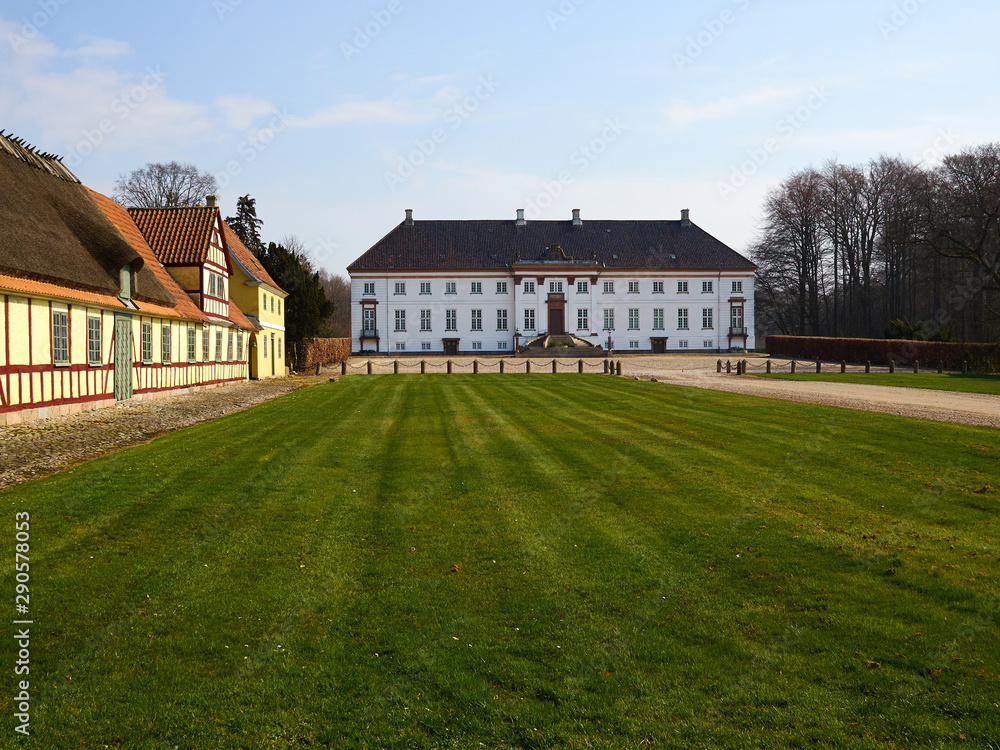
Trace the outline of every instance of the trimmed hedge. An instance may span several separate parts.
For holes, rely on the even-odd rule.
[[[874,364],[887,365],[891,360],[898,364],[911,364],[917,360],[925,367],[934,367],[941,361],[947,369],[959,370],[966,361],[971,371],[987,373],[1000,373],[1000,344],[970,343],[966,344],[905,340],[788,336],[770,335],[765,338],[767,351],[771,356],[857,363],[869,361]]]
[[[348,337],[338,339],[307,339],[301,342],[298,352],[299,356],[296,364],[299,371],[304,371],[318,363],[325,364],[338,363],[351,355],[352,340]]]

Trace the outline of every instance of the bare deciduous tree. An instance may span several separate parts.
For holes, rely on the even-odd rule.
[[[324,289],[327,297],[334,306],[334,311],[330,318],[330,322],[333,336],[339,338],[349,338],[351,334],[351,286],[349,280],[340,275],[332,274],[322,269],[320,273],[320,282]]]
[[[205,205],[205,196],[217,194],[218,186],[215,176],[209,173],[200,173],[194,165],[174,161],[169,163],[149,163],[144,168],[133,171],[127,175],[121,175],[116,182],[113,198],[124,206],[149,208]]]

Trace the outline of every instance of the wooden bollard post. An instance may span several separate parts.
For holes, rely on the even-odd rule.
[[[871,362],[866,360],[866,364],[865,369],[866,374],[870,374],[871,370]]]
[[[731,365],[731,361],[727,360],[726,365],[726,372],[727,374],[731,374],[732,370]]]
[[[531,362],[530,360],[526,360],[526,374],[531,374]]]
[[[584,372],[584,364],[582,359],[580,359],[578,365],[578,373],[581,374]]]
[[[320,375],[321,365],[318,361],[315,365],[315,375],[318,376]]]
[[[822,370],[822,364],[820,360],[816,360],[816,372],[817,374],[821,374]]]
[[[937,370],[938,374],[943,374],[944,369],[944,365],[943,361],[939,361]]]
[[[722,367],[723,367],[721,359],[720,358],[717,362],[717,373],[721,373],[722,371]]]
[[[367,360],[367,374],[370,375],[372,374],[372,365],[371,360]]]
[[[452,374],[453,370],[453,364],[451,360],[447,360],[447,374]]]
[[[913,370],[914,374],[919,374],[920,369],[919,366],[919,360],[915,360],[913,364]]]
[[[420,370],[421,374],[425,374],[426,370],[426,362],[423,360],[421,360],[420,365]]]
[[[895,372],[895,364],[894,359],[890,359],[889,362],[889,370],[890,374],[894,374]]]
[[[399,374],[399,362],[398,360],[394,360],[394,374]]]
[[[604,374],[608,374],[609,372],[609,362],[606,358],[604,361]]]
[[[742,363],[742,374],[745,375],[747,374],[748,363],[747,360],[743,360]]]
[[[967,376],[968,372],[968,362],[963,360],[962,365],[962,374]]]
[[[766,372],[767,374],[771,374],[772,368],[772,363],[771,359],[768,359],[766,363]]]
[[[473,363],[473,374],[478,374],[479,370],[479,366],[478,359],[475,359]]]
[[[792,375],[796,373],[796,361],[792,359],[791,363],[791,367],[790,371]]]
[[[499,369],[501,374],[504,374],[505,370],[505,363],[503,359],[501,359],[499,363]]]
[[[621,376],[622,374],[622,367],[620,359],[617,363],[617,376]]]
[[[346,376],[347,372],[347,363],[346,359],[341,361],[341,372],[342,376]]]
[[[846,372],[846,365],[847,367],[846,361],[842,360],[841,365],[841,374],[845,374]]]
[[[552,365],[552,372],[553,374],[557,373],[557,360],[553,358]]]

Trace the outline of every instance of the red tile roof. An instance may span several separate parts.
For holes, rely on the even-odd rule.
[[[172,265],[194,265],[203,263],[207,258],[212,228],[218,212],[218,207],[183,207],[179,208],[129,208],[128,213],[163,264]]]
[[[257,257],[246,247],[227,223],[223,222],[224,236],[225,241],[231,253],[240,263],[244,267],[259,280],[267,284],[277,291],[284,293],[264,268]]]
[[[175,308],[164,314],[174,317],[180,317],[202,321],[208,320],[204,314],[173,278],[159,260],[131,217],[131,213],[122,206],[109,198],[92,190],[88,189],[91,196],[101,210],[118,230],[129,244],[143,258],[144,262],[176,302]],[[140,302],[138,307],[145,312],[150,306]]]

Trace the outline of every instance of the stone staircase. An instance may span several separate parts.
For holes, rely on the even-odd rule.
[[[551,335],[546,337],[543,345],[545,348],[566,347],[573,347],[578,345],[577,342],[580,341],[569,335]]]

